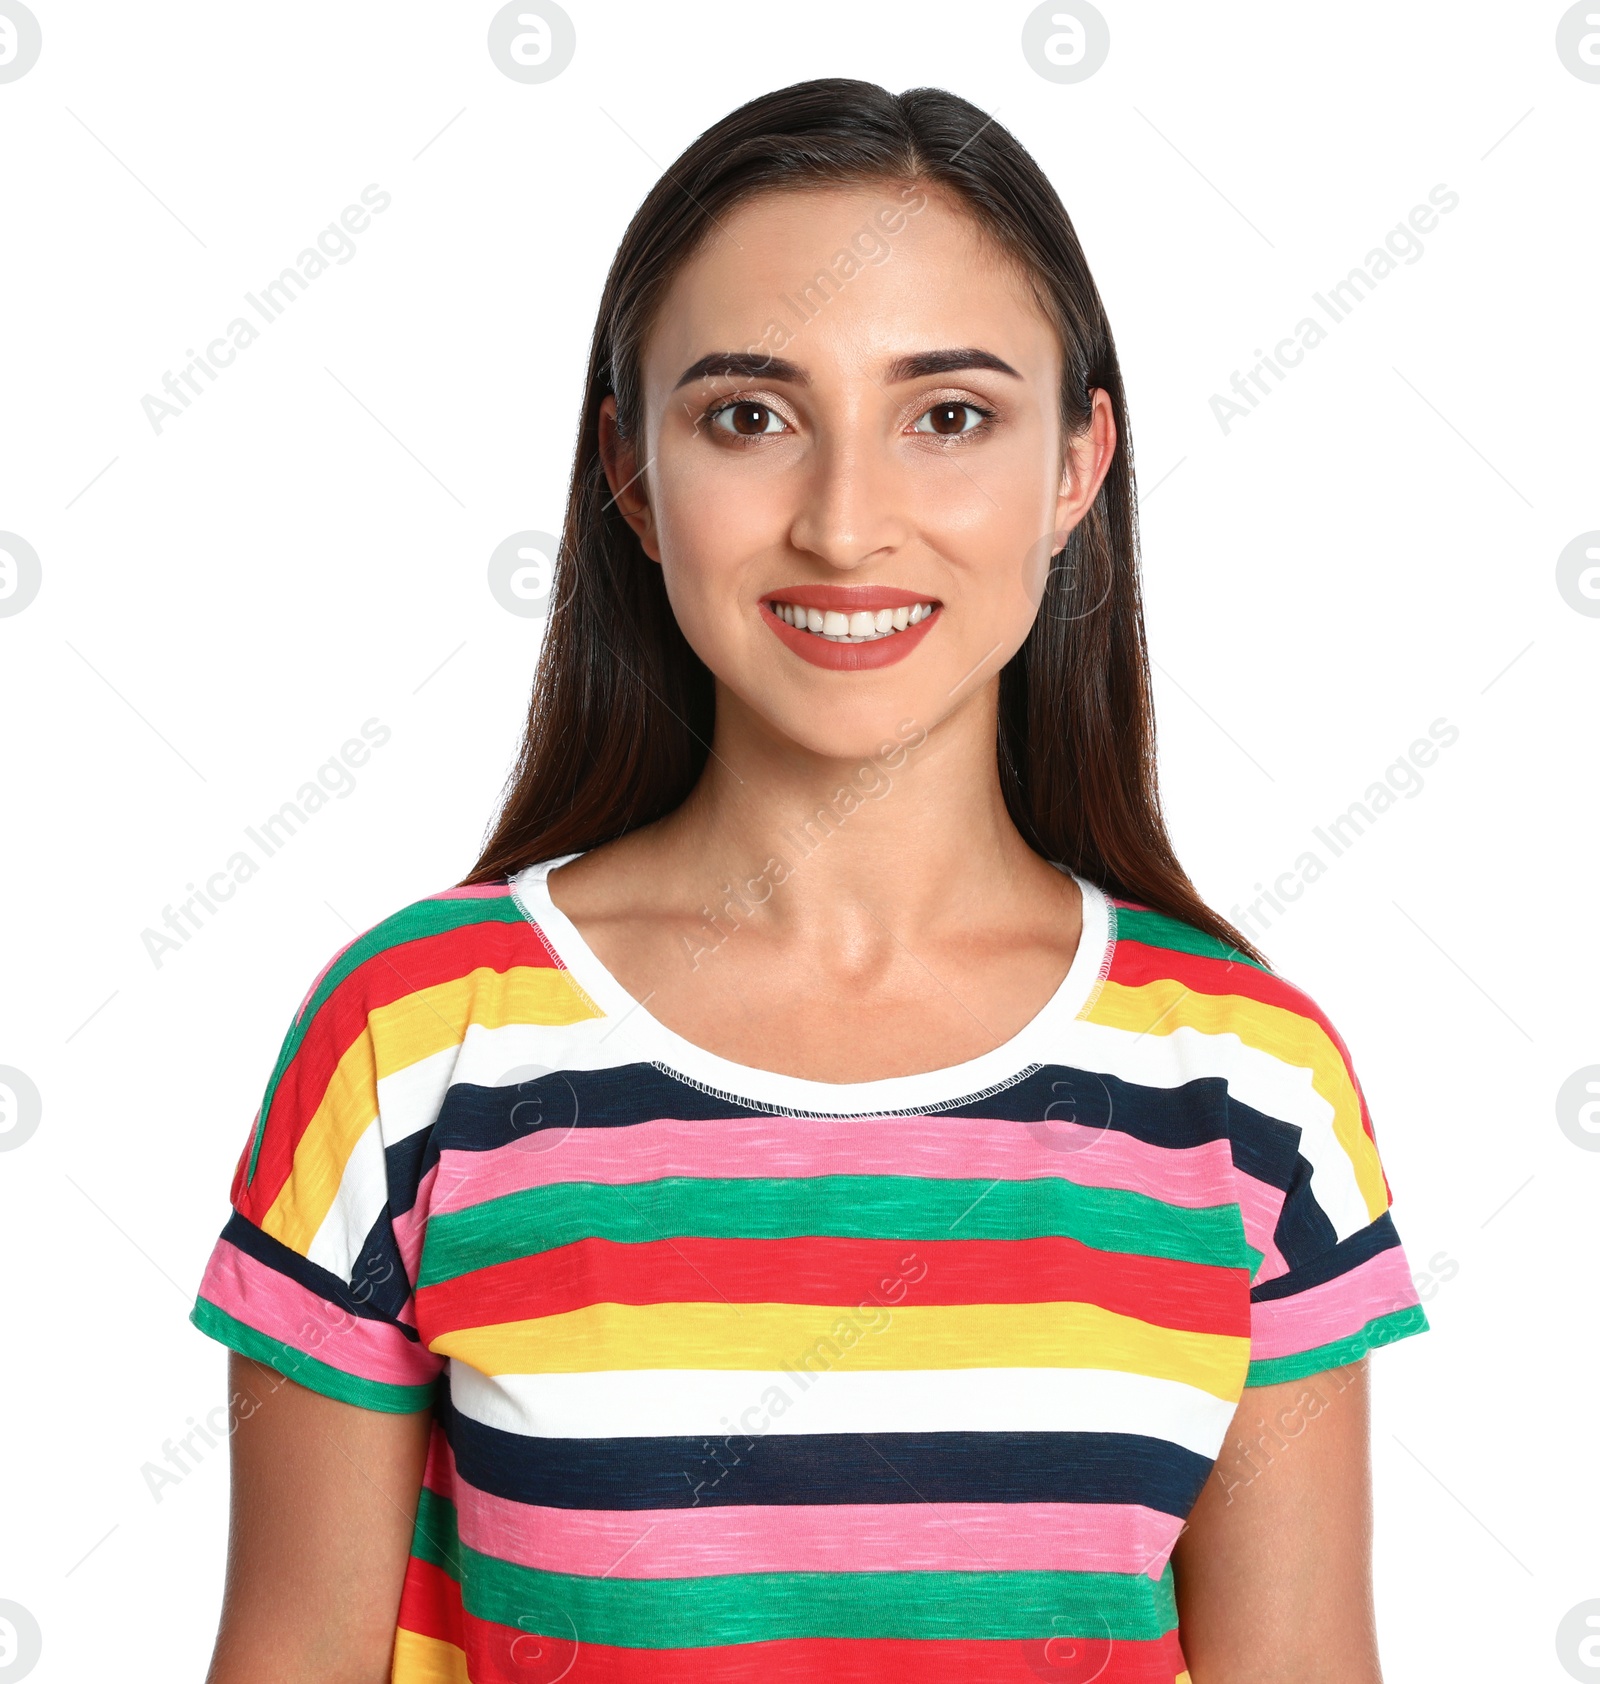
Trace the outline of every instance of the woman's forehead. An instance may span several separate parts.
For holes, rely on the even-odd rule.
[[[719,216],[712,233],[672,280],[647,340],[644,359],[647,390],[659,401],[672,391],[684,369],[714,353],[780,356],[802,368],[873,367],[937,347],[980,344],[1034,378],[1056,361],[1057,339],[1021,269],[951,195],[915,185],[869,183],[764,193]]]

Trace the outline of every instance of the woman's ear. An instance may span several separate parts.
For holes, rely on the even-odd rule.
[[[1089,426],[1065,443],[1062,477],[1058,497],[1056,529],[1063,533],[1074,529],[1089,510],[1108,471],[1117,446],[1117,430],[1108,393],[1096,387],[1091,394],[1091,414]]]
[[[598,444],[603,468],[613,500],[649,558],[658,563],[661,559],[642,466],[637,461],[633,441],[624,437],[618,428],[615,395],[606,394],[599,412]]]

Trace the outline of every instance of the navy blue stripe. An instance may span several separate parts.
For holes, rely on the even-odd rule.
[[[407,1141],[390,1149],[391,1189],[397,1209],[404,1209],[404,1184],[419,1182],[443,1150],[490,1151],[544,1132],[560,1136],[575,1128],[622,1128],[662,1116],[697,1122],[770,1115],[771,1108],[722,1099],[648,1063],[637,1062],[596,1071],[562,1070],[530,1073],[493,1086],[460,1083],[450,1086],[424,1151]],[[1185,1148],[1229,1138],[1229,1114],[1225,1083],[1219,1078],[1200,1078],[1175,1088],[1148,1087],[1065,1065],[1050,1064],[986,1098],[938,1108],[938,1114],[1025,1122],[1047,1128],[1070,1124],[1111,1129],[1157,1146]],[[1257,1126],[1257,1114],[1246,1112],[1238,1121],[1248,1136]],[[1283,1186],[1281,1165],[1261,1177]]]
[[[401,1306],[411,1294],[396,1248],[393,1254],[393,1276],[383,1273],[382,1245],[370,1236],[361,1257],[366,1261],[364,1273],[358,1263],[357,1284],[353,1286],[262,1231],[236,1211],[223,1229],[221,1237],[255,1260],[296,1282],[319,1298],[332,1303],[354,1315],[393,1325],[414,1343],[419,1337],[416,1329],[396,1320],[394,1296],[397,1284]],[[375,1223],[374,1235],[380,1228],[388,1232],[388,1246],[395,1246],[386,1212]]]
[[[1337,1243],[1337,1231],[1316,1197],[1312,1167],[1297,1151],[1295,1161],[1295,1173],[1286,1194],[1274,1233],[1274,1242],[1292,1271],[1312,1262],[1328,1253]]]
[[[1142,1085],[1080,1067],[1051,1063],[995,1094],[950,1109],[948,1114],[1043,1124],[1048,1127],[1070,1124],[1110,1130],[1158,1147],[1183,1149],[1229,1138],[1226,1086],[1222,1078],[1197,1078],[1173,1088]]]
[[[572,1128],[625,1127],[662,1116],[697,1121],[766,1115],[760,1108],[723,1101],[644,1063],[631,1063],[596,1071],[542,1070],[536,1066],[519,1066],[505,1072],[499,1085],[485,1086],[462,1082],[450,1085],[433,1125],[386,1151],[391,1208],[407,1211],[415,1204],[418,1187],[446,1149],[459,1152],[483,1152],[545,1136],[553,1148]]]
[[[398,1142],[385,1148],[386,1175],[390,1209],[393,1214],[408,1213],[416,1203],[422,1179],[438,1159],[437,1150],[430,1151],[433,1129],[432,1123],[409,1134]]]
[[[1399,1245],[1400,1240],[1388,1210],[1383,1215],[1356,1233],[1292,1267],[1287,1274],[1256,1285],[1251,1290],[1251,1301],[1258,1302],[1283,1299],[1337,1278],[1384,1251]]]
[[[1260,1112],[1230,1096],[1227,1105],[1234,1162],[1237,1168],[1263,1184],[1288,1192],[1299,1176],[1310,1172],[1299,1152],[1301,1132],[1298,1127]]]
[[[404,1326],[400,1318],[412,1296],[412,1289],[394,1233],[390,1212],[386,1206],[375,1221],[351,1270],[351,1292],[370,1305],[379,1318]],[[405,1331],[416,1338],[414,1330],[406,1326]]]
[[[1182,1446],[1142,1435],[1077,1432],[981,1432],[784,1435],[714,1438],[679,1436],[544,1440],[488,1427],[454,1411],[442,1385],[437,1410],[464,1480],[482,1491],[510,1500],[558,1508],[640,1510],[749,1505],[951,1502],[1137,1503],[1181,1518],[1189,1513],[1213,1464]]]

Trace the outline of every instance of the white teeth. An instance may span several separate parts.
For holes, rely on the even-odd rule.
[[[925,603],[871,611],[861,610],[848,614],[835,610],[818,610],[773,600],[768,605],[785,623],[838,642],[864,642],[891,635],[917,624],[932,614],[935,604]]]

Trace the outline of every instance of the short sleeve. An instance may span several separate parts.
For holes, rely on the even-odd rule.
[[[1275,1384],[1357,1361],[1373,1348],[1429,1329],[1391,1210],[1392,1197],[1365,1097],[1343,1038],[1308,995],[1274,975],[1261,982],[1239,1027],[1239,1051],[1228,1082],[1229,1125],[1246,1233],[1254,1261],[1250,1297],[1250,1386]]]
[[[415,1324],[413,1282],[421,1234],[414,1233],[415,1197],[403,1191],[414,1150],[386,1139],[380,1103],[380,1058],[374,1020],[383,1017],[382,980],[388,973],[369,935],[338,954],[311,987],[286,1035],[234,1176],[229,1219],[211,1254],[190,1319],[206,1334],[315,1391],[354,1405],[397,1414],[429,1408],[443,1360],[422,1346]]]

